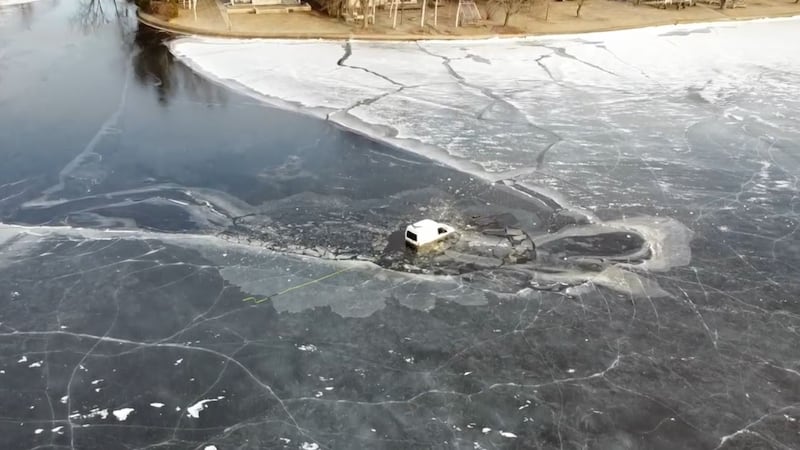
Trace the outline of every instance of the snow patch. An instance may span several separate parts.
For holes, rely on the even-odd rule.
[[[112,413],[118,421],[125,421],[132,412],[134,412],[134,408],[123,408],[118,410],[114,410]]]
[[[206,408],[208,403],[216,402],[225,398],[224,396],[218,396],[217,398],[207,399],[202,400],[186,408],[187,416],[194,418],[199,418],[200,412]]]
[[[103,409],[95,408],[91,410],[86,414],[74,413],[68,416],[73,420],[82,419],[86,419],[95,417],[99,417],[104,420],[108,417],[109,414],[108,409]]]

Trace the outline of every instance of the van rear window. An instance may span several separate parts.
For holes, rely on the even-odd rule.
[[[406,236],[409,239],[416,242],[417,240],[417,235],[414,233],[410,231],[407,231]]]

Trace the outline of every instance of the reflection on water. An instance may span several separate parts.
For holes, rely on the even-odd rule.
[[[143,86],[151,87],[161,105],[166,105],[181,91],[191,100],[207,104],[224,104],[227,100],[224,90],[197,75],[184,65],[174,60],[164,42],[172,37],[168,34],[140,24],[135,17],[135,7],[132,0],[84,0],[63,3],[59,0],[44,0],[4,6],[0,1],[0,79],[3,79],[4,68],[8,63],[3,57],[4,40],[11,45],[14,39],[21,38],[20,30],[32,31],[38,20],[45,20],[48,33],[70,35],[75,31],[88,37],[88,42],[81,42],[82,47],[90,49],[97,59],[104,57],[112,58],[117,57],[131,61],[136,81]],[[120,45],[110,50],[116,54],[109,54],[108,40],[116,40]],[[42,48],[31,45],[29,50],[46,51]]]
[[[89,33],[104,25],[113,24],[119,27],[124,40],[125,26],[128,18],[132,15],[133,11],[124,2],[121,6],[116,0],[81,0],[78,4],[78,8],[72,20],[81,29],[85,32]],[[128,4],[134,3],[129,1]]]
[[[29,29],[32,27],[37,6],[35,2],[27,3],[22,3],[10,5],[5,5],[0,1],[0,26],[6,23],[13,23],[16,17],[20,26],[25,29]]]
[[[163,42],[170,37],[165,33],[151,28],[139,23],[134,41],[136,46],[136,51],[133,57],[133,63],[135,78],[142,86],[152,86],[160,104],[165,105],[179,92],[183,92],[190,100],[208,104],[225,104],[227,100],[226,93],[222,87],[209,82],[175,59]]]

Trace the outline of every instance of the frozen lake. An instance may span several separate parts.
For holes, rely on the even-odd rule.
[[[1,448],[454,448],[783,449],[800,447],[800,316],[798,178],[800,174],[800,60],[791,56],[800,38],[800,19],[685,26],[509,41],[414,43],[237,41],[167,37],[136,25],[126,6],[107,2],[0,4],[0,284]],[[400,229],[426,216],[462,229],[460,241],[442,255],[416,256],[403,248]]]

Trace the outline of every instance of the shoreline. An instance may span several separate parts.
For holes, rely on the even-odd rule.
[[[225,31],[179,24],[163,20],[143,12],[137,8],[136,15],[139,22],[155,29],[177,35],[221,38],[244,39],[297,40],[366,41],[399,42],[430,41],[480,41],[521,39],[535,37],[581,35],[586,34],[682,25],[735,23],[751,21],[800,17],[800,9],[787,13],[781,13],[740,17],[721,16],[716,19],[690,19],[676,20],[665,17],[664,20],[632,25],[618,25],[591,27],[579,31],[573,30],[517,33],[496,33],[453,35],[444,34],[386,33],[341,33],[319,32],[321,33],[274,31],[270,32],[238,31],[231,30]]]

